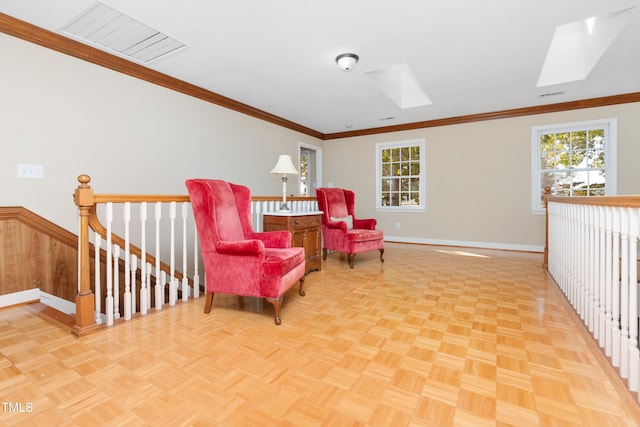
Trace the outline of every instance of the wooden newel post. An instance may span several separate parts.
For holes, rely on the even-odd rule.
[[[76,297],[76,319],[75,324],[72,329],[73,334],[77,336],[83,335],[96,328],[95,317],[94,313],[95,307],[95,302],[94,295],[91,289],[90,274],[89,227],[89,215],[94,203],[94,195],[93,191],[89,185],[91,178],[87,175],[82,175],[78,176],[79,185],[74,193],[74,201],[79,209],[80,230],[79,231],[79,275],[78,294]]]
[[[545,237],[544,256],[543,267],[548,270],[548,254],[549,232],[549,220],[548,205],[548,201],[551,196],[551,187],[545,187],[544,192],[543,198],[543,202],[545,209],[546,222],[545,225]]]

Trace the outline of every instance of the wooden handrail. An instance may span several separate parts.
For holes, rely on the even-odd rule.
[[[560,203],[578,204],[600,206],[623,207],[640,207],[640,195],[622,195],[620,196],[608,196],[586,197],[564,197],[550,196],[547,200]]]
[[[91,180],[90,176],[84,174],[77,177],[79,184],[74,193],[74,200],[79,209],[80,220],[79,249],[80,275],[79,292],[76,298],[76,324],[73,329],[73,333],[79,336],[88,333],[97,328],[94,318],[95,297],[91,289],[90,276],[90,257],[89,228],[106,240],[107,236],[107,228],[101,223],[97,213],[97,203],[151,203],[190,202],[189,195],[152,195],[144,194],[140,195],[124,194],[95,194],[89,184]],[[143,258],[152,265],[156,264],[156,258],[148,253],[143,254],[141,248],[129,243],[129,252],[141,259]],[[252,196],[251,201],[256,202],[276,202],[281,200],[281,196]],[[125,239],[111,232],[111,242],[121,247],[125,247]],[[314,201],[316,197],[298,196],[287,197],[291,201]],[[168,274],[172,271],[169,265],[160,261],[160,269]],[[182,280],[184,274],[175,270],[174,277],[178,280]]]
[[[27,225],[33,229],[51,237],[57,241],[61,242],[70,247],[77,247],[77,238],[74,234],[59,226],[50,222],[46,219],[23,207],[11,206],[13,207],[0,207],[0,220],[15,219],[22,223]]]
[[[548,203],[551,202],[597,206],[623,207],[632,208],[640,208],[640,195],[603,196],[591,197],[563,197],[551,196],[551,190],[546,186],[543,198],[543,202],[546,212],[545,236],[544,257],[543,266],[548,269],[548,238],[549,224]]]
[[[135,195],[113,194],[95,194],[94,199],[95,203],[105,203],[109,202],[118,203],[123,203],[127,202],[138,203],[146,202],[150,203],[157,202],[167,203],[172,201],[179,202],[189,202],[190,200],[189,195]]]

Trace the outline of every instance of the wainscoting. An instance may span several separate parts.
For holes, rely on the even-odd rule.
[[[22,207],[0,207],[0,296],[38,289],[42,292],[73,302],[77,294],[78,259],[77,254],[77,236]]]

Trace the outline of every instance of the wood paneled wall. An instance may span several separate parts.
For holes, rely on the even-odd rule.
[[[77,236],[22,207],[0,207],[0,295],[37,288],[46,293],[74,302],[77,294]]]

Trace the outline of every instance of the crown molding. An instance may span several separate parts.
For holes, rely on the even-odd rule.
[[[74,57],[122,73],[247,115],[322,140],[329,140],[442,126],[549,113],[637,102],[640,102],[640,92],[631,93],[574,101],[453,117],[382,127],[325,134],[213,92],[153,70],[106,52],[17,19],[5,14],[0,13],[0,32]]]

